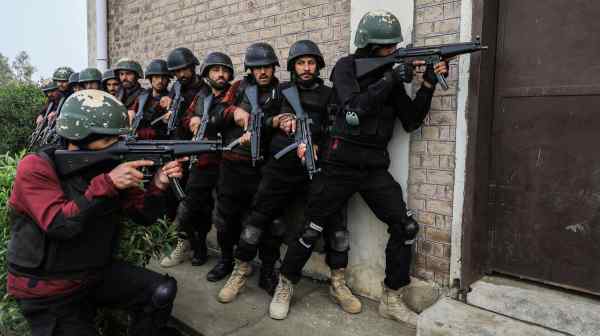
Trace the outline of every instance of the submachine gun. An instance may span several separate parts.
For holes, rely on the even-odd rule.
[[[170,108],[168,112],[171,112],[168,122],[167,129],[167,135],[172,135],[176,130],[178,126],[180,117],[179,115],[182,105],[184,101],[184,98],[182,94],[182,87],[180,82],[176,81],[173,85],[174,97],[171,103]]]
[[[261,136],[264,114],[260,105],[258,101],[258,90],[257,85],[250,85],[245,88],[245,93],[249,100],[252,108],[252,111],[250,115],[249,128],[250,133],[251,131],[251,155],[252,165],[255,166],[256,162],[263,159],[260,154]]]
[[[281,91],[291,106],[295,113],[296,117],[296,121],[295,142],[289,145],[273,156],[275,159],[279,159],[291,151],[297,149],[300,144],[306,144],[306,148],[304,164],[311,181],[313,176],[321,170],[316,165],[315,156],[310,127],[312,121],[303,109],[301,105],[299,94],[296,86],[292,86]]]
[[[478,37],[475,41],[471,42],[448,44],[420,47],[415,48],[413,47],[399,48],[390,55],[385,57],[365,58],[360,58],[355,60],[356,72],[356,76],[360,78],[387,65],[398,63],[404,63],[410,66],[413,60],[422,60],[426,62],[426,66],[432,66],[440,62],[444,59],[448,59],[463,54],[472,53],[487,49],[487,46],[482,46]],[[448,85],[444,76],[436,74],[440,85],[444,90],[448,90]]]
[[[136,140],[128,136],[127,138],[116,143],[105,149],[99,150],[77,150],[73,151],[65,150],[55,150],[55,164],[58,172],[62,175],[68,175],[85,169],[89,167],[102,162],[113,161],[125,162],[139,160],[151,160],[155,169],[144,169],[143,171],[145,180],[149,180],[153,175],[154,171],[166,163],[174,160],[178,158],[205,153],[217,152],[225,150],[222,145],[221,141],[158,140]],[[177,178],[171,178],[171,186],[176,197],[180,201],[185,198],[185,194]]]
[[[27,147],[28,151],[32,149],[41,140],[43,136],[48,123],[48,117],[54,106],[54,102],[50,101],[44,113],[42,121],[38,124],[37,124],[35,129],[33,133],[31,134],[29,143]]]

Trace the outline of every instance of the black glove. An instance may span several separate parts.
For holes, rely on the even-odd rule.
[[[428,82],[429,83],[434,87],[436,86],[439,81],[437,76],[434,70],[434,65],[432,64],[427,64],[425,72],[423,74],[423,80]],[[448,73],[444,74],[445,79],[446,78],[448,77]],[[446,61],[446,66],[448,69],[448,64]]]
[[[403,83],[408,83],[412,82],[413,76],[413,69],[412,65],[402,62],[394,65],[392,69],[387,74],[396,84]]]

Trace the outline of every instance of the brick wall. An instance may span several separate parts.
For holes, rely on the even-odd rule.
[[[408,203],[410,207],[418,210],[418,219],[422,226],[420,236],[417,242],[417,250],[415,264],[415,275],[422,278],[447,286],[449,281],[450,244],[452,217],[455,151],[456,110],[457,64],[455,60],[450,66],[450,74],[448,79],[449,91],[443,91],[438,87],[432,102],[431,111],[423,127],[411,135]],[[415,0],[415,19],[414,40],[416,46],[458,42],[459,38],[460,1],[428,0]]]
[[[182,46],[190,48],[201,60],[210,51],[223,51],[230,55],[236,67],[237,75],[241,74],[243,69],[243,56],[246,49],[252,42],[265,41],[275,47],[284,70],[289,48],[295,41],[308,38],[318,43],[325,57],[328,66],[321,74],[328,77],[332,65],[338,58],[348,53],[350,33],[350,0],[150,0],[124,1],[110,0],[108,5],[109,57],[111,64],[126,56],[138,60],[144,66],[153,58],[165,58],[171,49]],[[289,78],[287,72],[279,71],[278,76],[283,79]]]
[[[328,77],[331,67],[338,58],[347,54],[350,41],[350,0],[154,0],[121,1],[109,0],[109,57],[111,64],[125,56],[137,59],[145,66],[152,58],[165,58],[169,51],[180,46],[186,46],[193,50],[201,60],[209,51],[224,51],[232,57],[237,73],[241,75],[244,51],[249,44],[258,41],[266,41],[273,45],[279,53],[280,61],[284,67],[289,47],[297,40],[308,38],[318,42],[328,65],[322,75]],[[454,176],[456,111],[457,65],[455,61],[451,66],[448,91],[437,90],[433,100],[431,111],[423,127],[411,134],[408,199],[409,207],[416,209],[422,229],[417,243],[414,276],[448,286]],[[414,43],[420,45],[458,42],[461,1],[436,0],[415,0]],[[289,78],[287,72],[279,71],[278,76],[283,79]]]

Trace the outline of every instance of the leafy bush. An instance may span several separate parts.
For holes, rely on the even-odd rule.
[[[7,202],[16,170],[16,166],[18,159],[23,155],[11,156],[7,154],[0,156],[0,335],[24,335],[28,334],[28,326],[19,311],[15,301],[6,295],[6,279],[7,275],[6,268],[6,263],[8,243],[10,237],[8,221]]]
[[[0,123],[0,153],[4,153],[9,152],[16,153],[27,145],[29,137],[34,128],[34,121],[42,106],[45,98],[42,92],[36,85],[16,81],[12,81],[4,85],[0,85],[0,116],[2,116],[2,123]]]
[[[21,154],[12,156],[8,154],[0,156],[0,335],[29,335],[28,327],[26,322],[19,311],[15,301],[6,294],[6,258],[8,241],[10,237],[7,210],[7,203],[18,160],[24,155],[23,151]],[[153,256],[158,256],[165,248],[170,249],[175,245],[177,237],[176,228],[165,220],[159,220],[156,224],[149,227],[138,226],[130,222],[126,222],[122,231],[118,257],[138,265],[145,266]],[[99,315],[97,322],[102,335],[125,335],[126,316],[122,313],[104,310]]]

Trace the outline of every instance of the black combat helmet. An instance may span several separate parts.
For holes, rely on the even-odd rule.
[[[79,82],[79,73],[77,72],[73,72],[69,77],[68,84],[71,85],[77,85]]]
[[[118,80],[117,76],[114,70],[112,69],[108,69],[103,73],[102,80],[102,84],[105,84],[108,80],[113,79]]]
[[[316,44],[312,41],[308,40],[301,40],[296,42],[290,47],[289,52],[287,63],[287,71],[294,72],[293,64],[296,59],[302,56],[312,56],[316,58],[318,69],[321,69],[325,67],[324,59],[320,50]]]
[[[278,58],[272,46],[267,43],[262,42],[258,42],[251,45],[247,48],[245,55],[244,65],[246,69],[254,67],[268,66],[270,65],[279,66]]]
[[[189,48],[181,47],[175,49],[170,52],[167,58],[168,71],[174,71],[185,68],[191,66],[195,66],[199,65],[199,61]]]
[[[170,77],[172,75],[167,66],[167,62],[165,60],[159,59],[153,59],[148,65],[145,70],[145,78],[147,79],[151,76],[166,76]]]
[[[229,56],[223,53],[219,52],[213,52],[208,54],[204,60],[201,70],[201,76],[207,76],[209,70],[211,66],[217,65],[221,65],[228,68],[230,70],[232,79],[234,76],[234,69],[233,64]]]

